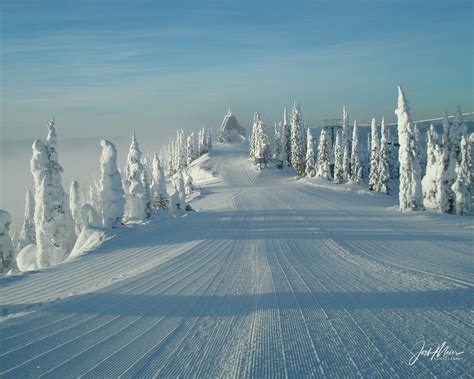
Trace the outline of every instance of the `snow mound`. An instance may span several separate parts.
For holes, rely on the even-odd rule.
[[[113,238],[113,235],[109,234],[105,229],[89,226],[83,229],[78,237],[73,249],[70,254],[67,260],[69,261],[90,251],[94,250],[100,246],[104,242]]]
[[[23,272],[38,270],[36,259],[37,251],[37,246],[34,244],[29,244],[22,249],[18,254],[16,260],[17,265],[19,270]]]
[[[360,195],[369,196],[383,196],[378,192],[368,190],[364,185],[358,184],[352,181],[342,184],[337,184],[331,181],[329,181],[323,178],[309,178],[306,177],[299,179],[299,182],[312,186],[336,192],[348,193],[352,193]]]
[[[204,183],[216,179],[216,174],[213,167],[212,167],[210,158],[208,153],[204,155],[197,159],[193,161],[187,170],[188,174],[192,177],[194,183]]]

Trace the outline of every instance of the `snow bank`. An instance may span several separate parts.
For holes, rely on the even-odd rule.
[[[67,260],[69,261],[97,248],[105,241],[110,240],[114,235],[109,234],[106,229],[99,228],[91,226],[88,226],[83,229],[79,235],[77,240],[72,251]]]
[[[17,265],[19,270],[23,272],[32,271],[37,270],[38,268],[36,260],[37,248],[36,244],[29,244],[22,249],[18,254],[16,260]]]
[[[212,180],[216,179],[216,174],[212,165],[211,167],[209,154],[206,154],[193,161],[187,170],[188,174],[192,177],[194,183],[203,183]]]

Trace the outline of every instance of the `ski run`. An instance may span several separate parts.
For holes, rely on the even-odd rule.
[[[195,212],[118,228],[112,238],[104,237],[99,247],[73,259],[45,269],[1,278],[1,316],[0,378],[193,377],[204,378],[221,377],[357,377],[444,378],[471,377],[474,372],[472,355],[473,243],[473,218],[429,212],[399,212],[398,197],[364,189],[354,184],[335,185],[320,177],[297,180],[291,168],[258,170],[249,158],[246,143],[218,145],[187,168],[201,192],[190,203]],[[108,209],[107,222],[113,225],[123,203]],[[142,168],[135,164],[128,177],[132,180]],[[323,177],[327,171],[323,166],[313,169]],[[103,195],[113,203],[113,190]],[[115,150],[104,143],[110,157]],[[114,167],[108,171],[113,181]]]

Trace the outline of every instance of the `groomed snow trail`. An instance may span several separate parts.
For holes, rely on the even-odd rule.
[[[247,159],[244,146],[216,147],[206,165],[219,176],[203,185],[203,196],[193,202],[193,207],[200,210],[182,218],[132,227],[84,257],[42,272],[1,279],[1,306],[5,316],[1,324],[0,377],[85,377],[317,377],[471,377],[474,373],[472,354],[473,262],[473,219],[422,213],[401,213],[394,210],[395,200],[387,196],[336,192],[295,182],[291,170],[278,171],[272,168],[258,172]],[[451,351],[465,352],[456,356],[421,357],[411,366],[410,360],[423,342],[432,349],[445,342]]]

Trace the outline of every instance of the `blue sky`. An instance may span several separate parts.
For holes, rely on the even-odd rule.
[[[396,83],[402,84],[411,103],[414,115],[419,119],[440,115],[446,107],[451,114],[459,103],[465,111],[472,111],[473,41],[473,11],[471,1],[446,0],[412,1],[354,1],[120,1],[44,1],[1,0],[1,140],[43,137],[45,124],[51,115],[55,116],[61,137],[116,136],[129,135],[132,130],[147,138],[157,138],[157,146],[164,144],[177,127],[191,130],[204,125],[217,128],[228,107],[232,107],[242,125],[250,124],[254,110],[260,112],[269,125],[280,119],[283,106],[291,106],[294,98],[300,102],[305,120],[310,124],[339,115],[343,104],[347,104],[351,118],[366,122],[372,117],[394,119],[393,110],[396,103]]]

